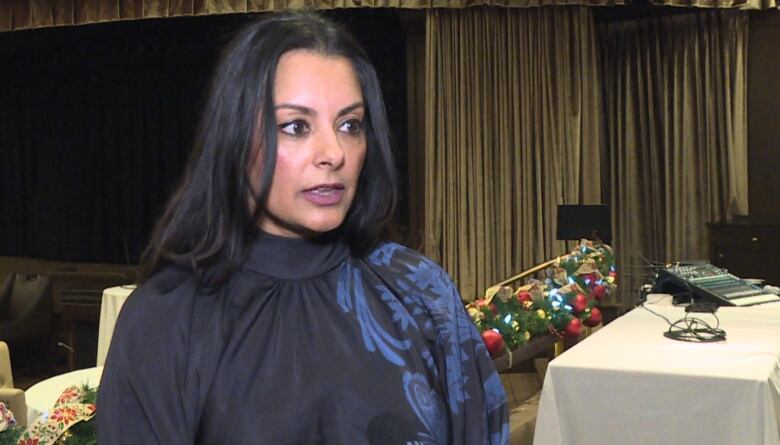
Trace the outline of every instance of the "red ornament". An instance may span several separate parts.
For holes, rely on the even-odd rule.
[[[591,295],[597,300],[601,300],[606,294],[607,290],[606,286],[602,285],[598,285],[593,288]]]
[[[501,353],[505,346],[505,342],[501,334],[491,329],[489,329],[482,332],[481,336],[491,356],[495,356]]]
[[[594,273],[589,273],[591,274],[587,274],[583,275],[583,280],[590,286],[596,285],[595,284],[597,280],[597,275]]]
[[[585,295],[579,293],[575,295],[575,296],[572,302],[570,303],[575,313],[579,313],[583,311],[587,308],[587,299]]]
[[[579,318],[573,317],[567,325],[564,331],[564,335],[571,337],[576,337],[580,335],[582,331],[583,325]]]
[[[583,323],[589,327],[593,327],[599,324],[602,320],[602,312],[596,307],[590,308],[590,315],[588,319]]]
[[[519,292],[517,296],[518,301],[522,304],[523,303],[527,301],[532,301],[532,297],[530,293],[528,292]]]
[[[498,311],[496,306],[492,303],[493,302],[489,303],[485,300],[477,300],[476,303],[477,307],[481,309],[485,307],[487,307],[491,310],[494,315],[497,315]]]
[[[616,271],[609,271],[608,275],[613,278],[617,276],[617,275]]]

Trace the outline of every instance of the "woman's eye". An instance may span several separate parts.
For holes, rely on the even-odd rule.
[[[363,122],[357,119],[351,119],[346,121],[339,126],[339,131],[347,133],[352,135],[356,135],[361,133],[363,128]]]
[[[298,120],[293,121],[282,124],[279,125],[279,130],[284,133],[293,136],[298,136],[302,135],[308,131],[308,125],[304,121]]]

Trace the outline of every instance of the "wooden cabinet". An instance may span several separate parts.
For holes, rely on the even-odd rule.
[[[780,285],[780,225],[738,223],[740,224],[713,223],[708,224],[710,245],[710,260],[713,264],[726,269],[733,274],[741,278],[760,278],[765,280],[767,284]]]

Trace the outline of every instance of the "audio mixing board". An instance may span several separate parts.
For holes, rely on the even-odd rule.
[[[744,306],[780,301],[780,296],[767,292],[762,288],[731,274],[727,271],[709,263],[699,263],[697,264],[675,264],[658,268],[658,275],[654,289],[662,292],[672,288],[683,291],[688,290],[696,298],[701,298],[718,303],[719,305]]]

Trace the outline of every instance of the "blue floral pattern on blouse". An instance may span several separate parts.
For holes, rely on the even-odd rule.
[[[410,349],[410,342],[395,336],[377,322],[365,298],[365,287],[373,285],[392,314],[392,320],[399,333],[411,330],[420,331],[435,339],[443,354],[438,363],[434,351],[424,350],[421,357],[430,372],[428,376],[417,373],[405,372],[403,386],[408,402],[427,431],[417,432],[422,442],[449,443],[459,432],[468,436],[473,431],[482,430],[478,442],[468,440],[460,443],[507,443],[509,438],[505,392],[479,334],[465,311],[456,287],[443,269],[432,261],[416,252],[394,243],[385,243],[377,247],[365,260],[376,274],[370,279],[364,277],[358,266],[348,261],[341,270],[338,288],[338,301],[343,311],[353,313],[357,319],[363,336],[363,344],[368,351],[378,351],[390,362],[398,366],[406,364],[399,352]],[[468,423],[477,421],[490,425],[490,431]],[[445,379],[437,392],[435,381],[442,372]],[[384,282],[381,277],[396,277],[394,282]],[[451,423],[452,431],[448,433],[447,425]]]

